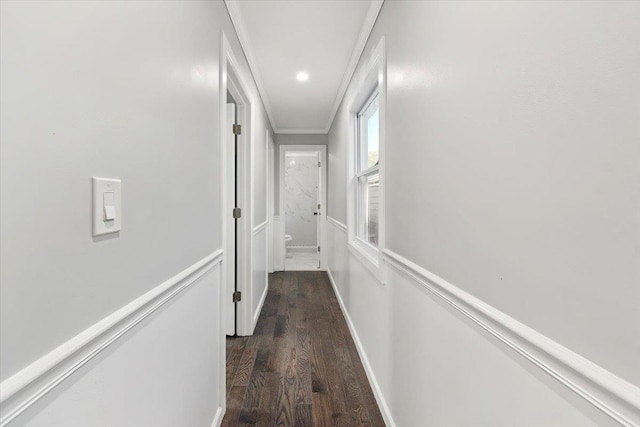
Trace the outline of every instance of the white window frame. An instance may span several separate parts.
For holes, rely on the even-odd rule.
[[[382,260],[382,254],[385,247],[385,232],[384,211],[385,199],[384,195],[385,181],[385,146],[386,80],[386,64],[384,36],[372,50],[370,56],[360,69],[354,81],[357,82],[350,94],[349,110],[350,120],[349,124],[353,130],[352,147],[350,151],[349,168],[347,187],[347,208],[348,212],[347,225],[350,252],[380,281],[380,267]],[[377,97],[379,116],[379,157],[378,164],[364,169],[360,169],[360,157],[359,122],[358,117],[371,103]],[[378,245],[375,246],[362,238],[363,234],[364,221],[359,220],[359,213],[362,209],[363,201],[358,187],[360,179],[377,174],[379,175],[378,239]]]

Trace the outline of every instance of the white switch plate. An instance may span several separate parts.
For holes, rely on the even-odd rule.
[[[121,180],[116,179],[92,177],[93,187],[93,236],[98,236],[106,234],[115,233],[121,230],[122,217],[121,200]],[[104,204],[105,200],[104,193],[110,193],[114,193],[113,197],[115,208],[115,220],[104,221],[105,211]]]

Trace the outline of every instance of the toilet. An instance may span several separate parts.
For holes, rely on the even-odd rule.
[[[293,239],[291,235],[285,234],[285,254],[286,258],[290,258],[291,256],[290,257],[287,245],[288,247],[288,242],[291,242]]]

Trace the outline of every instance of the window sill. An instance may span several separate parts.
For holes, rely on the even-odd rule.
[[[381,280],[380,273],[379,250],[372,247],[361,239],[357,237],[352,240],[350,240],[348,246],[349,250],[362,265],[379,281]]]

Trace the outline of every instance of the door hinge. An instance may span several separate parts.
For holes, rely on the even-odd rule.
[[[318,253],[319,251],[320,253],[321,248],[319,245],[317,248]]]
[[[321,161],[318,161],[318,167],[321,167]]]
[[[319,211],[321,208],[321,204],[318,204],[317,207]]]
[[[237,124],[234,124],[233,127],[233,134],[236,135],[241,135],[241,125]]]
[[[233,208],[233,217],[234,219],[238,219],[241,218],[241,208],[235,207],[237,208]]]
[[[241,300],[241,292],[239,291],[235,291],[233,294],[233,301],[234,303],[242,301]]]

